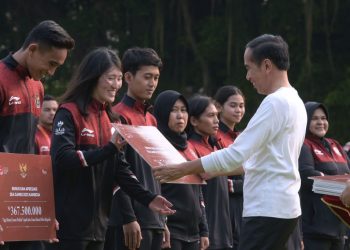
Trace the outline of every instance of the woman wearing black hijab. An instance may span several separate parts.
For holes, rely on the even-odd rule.
[[[192,250],[205,249],[209,246],[208,231],[203,199],[200,185],[174,184],[162,184],[162,194],[173,204],[176,211],[174,215],[168,217],[167,224],[170,234],[171,249],[182,250]],[[186,100],[180,93],[171,90],[167,90],[158,95],[154,107],[154,116],[157,118],[158,128],[173,146],[188,160],[195,160],[197,157],[192,145],[188,143],[186,133],[184,132],[188,121],[188,105]]]
[[[346,154],[343,150],[341,145],[335,140],[330,138],[325,137],[328,130],[328,120],[329,116],[326,108],[323,104],[316,102],[305,102],[308,119],[305,140],[299,158],[299,169],[301,177],[301,186],[300,193],[302,213],[302,228],[305,250],[342,250],[344,247],[344,237],[346,233],[346,227],[336,215],[332,213],[330,209],[321,201],[322,195],[312,192],[312,181],[307,177],[314,176],[350,174],[349,161]]]

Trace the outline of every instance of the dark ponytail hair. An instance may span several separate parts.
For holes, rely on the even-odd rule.
[[[227,85],[218,89],[214,97],[215,101],[221,105],[222,107],[231,95],[238,95],[242,96],[245,101],[245,98],[241,90],[237,87],[233,85]]]

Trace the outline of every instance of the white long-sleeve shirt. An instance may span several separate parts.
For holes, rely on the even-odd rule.
[[[307,117],[304,105],[297,92],[293,87],[283,87],[265,97],[255,114],[249,122],[246,128],[236,139],[234,143],[227,148],[215,152],[207,156],[200,158],[205,172],[214,172],[218,171],[229,172],[243,165],[245,172],[244,193],[244,208],[243,217],[259,216],[281,218],[295,218],[301,215],[300,202],[298,194],[300,186],[300,176],[298,170],[298,159],[305,136]]]

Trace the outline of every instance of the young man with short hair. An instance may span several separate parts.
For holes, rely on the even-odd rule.
[[[53,21],[48,20],[42,22],[33,28],[18,51],[5,57],[0,63],[0,152],[23,153],[34,153],[34,137],[37,123],[41,110],[41,105],[43,98],[43,86],[40,80],[47,76],[52,76],[58,67],[63,64],[67,56],[68,51],[74,47],[74,41],[63,28]]]
[[[157,86],[162,66],[162,61],[154,50],[149,48],[140,48],[136,47],[127,50],[124,54],[122,60],[122,64],[124,79],[128,86],[127,92],[121,101],[112,110],[121,115],[121,119],[125,124],[132,125],[155,126],[157,125],[155,117],[147,109],[151,106],[146,102],[150,100]],[[112,212],[110,220],[110,225],[106,241],[105,250],[116,249],[135,249],[137,248],[147,250],[151,249],[155,250],[160,249],[163,239],[163,233],[165,226],[164,217],[155,213],[134,200],[132,200],[124,194],[120,189],[115,195],[112,206],[119,206],[116,209],[112,208]],[[154,178],[150,166],[128,145],[125,152],[126,158],[130,165],[132,171],[144,186],[153,193],[160,194],[160,185]],[[110,240],[115,237],[118,239]],[[121,211],[118,215],[117,211]]]
[[[40,80],[45,77],[53,75],[58,67],[64,63],[68,53],[74,46],[75,42],[67,32],[59,25],[55,21],[47,20],[40,23],[31,30],[20,49],[1,60],[0,65],[0,152],[15,153],[35,153],[35,134],[42,103],[44,92],[43,86]],[[25,250],[33,249],[38,250],[40,242],[12,242],[0,247],[0,249],[16,249]]]
[[[271,250],[281,250],[286,249],[285,245],[288,238],[293,231],[301,214],[300,201],[298,193],[301,183],[298,168],[298,158],[304,141],[307,118],[304,105],[297,92],[290,84],[288,79],[289,59],[288,44],[279,36],[265,34],[254,39],[247,44],[244,56],[244,63],[247,70],[246,78],[253,84],[259,94],[267,95],[245,129],[229,147],[215,152],[198,160],[181,164],[156,168],[154,172],[157,179],[164,182],[189,174],[207,172],[219,172],[223,173],[236,170],[237,175],[243,170],[239,167],[243,165],[245,173],[243,222],[239,249],[244,250],[266,249]]]
[[[56,112],[58,108],[58,103],[54,97],[49,95],[45,95],[43,99],[42,108],[41,114],[40,114],[39,118],[39,122],[37,126],[37,130],[35,136],[35,153],[41,155],[50,155],[51,138],[53,122],[54,117]]]

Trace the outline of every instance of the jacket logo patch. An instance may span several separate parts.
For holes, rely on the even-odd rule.
[[[94,132],[95,131],[85,128],[81,131],[81,136],[94,137],[95,137]]]
[[[9,106],[13,105],[17,105],[21,104],[21,102],[20,97],[15,96],[11,96],[9,100]]]
[[[335,153],[339,156],[342,156],[341,152],[339,151],[337,147],[334,147],[332,148]]]
[[[36,108],[40,108],[41,104],[40,103],[40,99],[39,95],[36,95],[35,100],[35,102]]]
[[[189,151],[191,154],[195,159],[198,158],[197,154],[191,149],[189,149]]]
[[[116,130],[112,125],[111,130],[111,134],[113,135]]]
[[[49,152],[50,150],[49,146],[41,146],[40,148],[40,152]]]
[[[57,127],[54,132],[55,135],[63,135],[65,133],[65,129],[63,127],[64,122],[63,121],[59,121],[57,124]]]
[[[324,155],[323,152],[317,149],[314,149],[314,153],[317,155]]]

